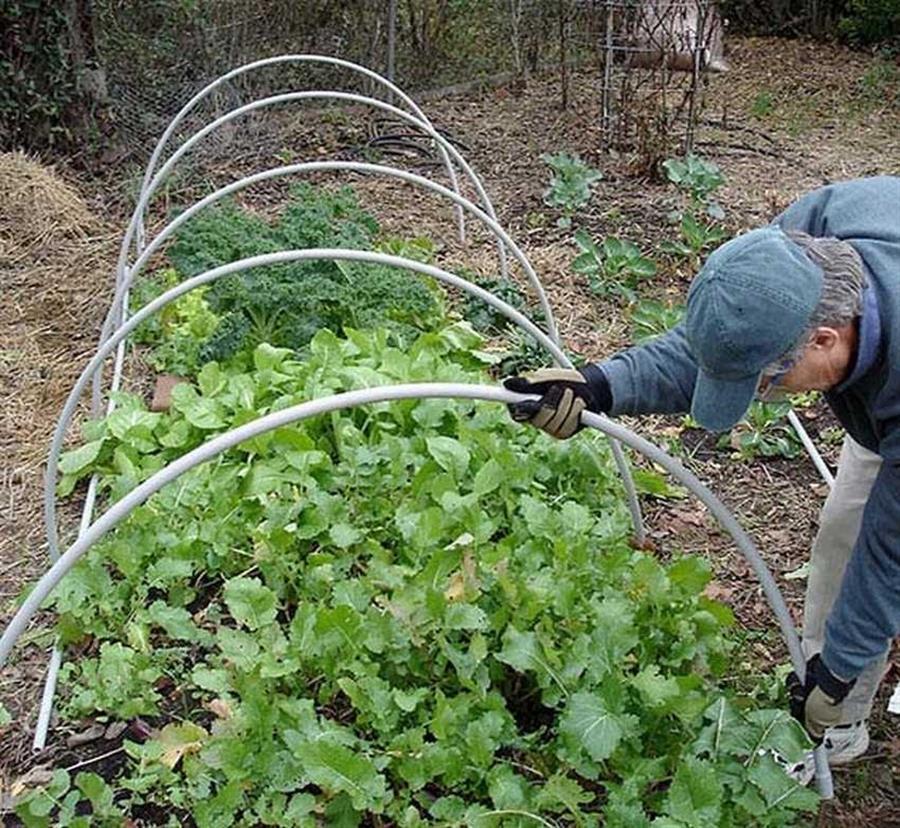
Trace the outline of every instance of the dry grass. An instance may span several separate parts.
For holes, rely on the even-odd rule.
[[[47,564],[41,507],[42,467],[56,419],[74,381],[96,345],[100,325],[109,301],[115,257],[115,239],[109,228],[87,208],[77,191],[52,170],[20,153],[0,154],[0,348],[0,387],[3,403],[0,413],[0,506],[3,528],[0,538],[0,620],[12,615],[13,600],[27,580],[37,575]],[[30,648],[22,652],[16,665],[3,671],[0,695],[11,709],[32,715],[43,660],[40,651]]]

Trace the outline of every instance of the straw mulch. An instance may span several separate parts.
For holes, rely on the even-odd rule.
[[[5,623],[13,613],[15,598],[28,581],[39,575],[47,565],[41,506],[42,470],[55,422],[72,385],[96,346],[103,317],[111,299],[117,241],[111,229],[90,212],[76,191],[51,168],[42,165],[21,152],[0,154],[0,422],[0,623]],[[46,663],[42,648],[21,648],[15,664],[0,675],[0,698],[16,716],[16,729],[33,725],[40,678]],[[5,734],[4,742],[7,749],[17,734]]]

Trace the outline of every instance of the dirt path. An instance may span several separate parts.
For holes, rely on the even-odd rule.
[[[596,237],[613,234],[638,242],[645,253],[663,262],[650,293],[659,298],[678,299],[693,273],[660,253],[660,244],[674,232],[666,215],[679,204],[675,192],[663,183],[634,175],[636,158],[600,156],[595,75],[586,72],[573,75],[569,111],[559,111],[556,78],[532,80],[525,86],[428,101],[428,116],[466,145],[468,158],[483,177],[503,223],[524,248],[547,285],[567,344],[588,358],[599,358],[629,342],[629,326],[620,303],[593,297],[570,269],[574,248],[541,199],[549,177],[541,153],[575,150],[605,173],[589,206],[575,221]],[[831,180],[878,173],[900,173],[900,71],[866,56],[823,45],[792,41],[743,39],[732,43],[731,72],[711,79],[697,150],[720,165],[727,182],[720,195],[732,232],[765,222],[800,193]],[[114,251],[108,227],[123,228],[127,199],[119,196],[136,171],[119,168],[85,181],[81,194],[101,222],[90,259],[71,269],[71,254],[55,242],[28,248],[27,256],[54,259],[47,264],[63,275],[56,305],[48,304],[48,292],[35,292],[6,251],[24,249],[12,223],[4,225],[2,264],[15,278],[3,293],[3,315],[18,325],[0,349],[5,415],[2,469],[4,521],[0,559],[0,620],[10,616],[14,597],[47,557],[39,528],[40,461],[64,395],[91,349],[110,282]],[[804,459],[740,463],[674,418],[646,418],[636,426],[659,442],[672,446],[726,501],[752,533],[780,577],[797,569],[805,561],[825,490],[811,464]],[[746,632],[747,659],[764,666],[782,657],[760,594],[747,569],[701,511],[686,501],[647,501],[650,533],[663,555],[679,548],[708,554],[716,565],[718,596],[732,604]],[[254,142],[205,161],[204,177],[225,184],[239,171],[273,165],[288,149],[294,158],[362,157],[355,149],[365,131],[363,122],[353,113],[317,121],[290,119],[278,135],[255,134]],[[388,234],[427,235],[442,245],[441,259],[486,273],[496,272],[495,249],[473,228],[467,246],[458,245],[448,209],[403,187],[366,180],[357,185],[364,202],[379,216]],[[900,825],[900,809],[891,782],[900,777],[900,722],[880,713],[874,718],[872,755],[836,775],[845,804],[828,825]],[[45,640],[23,650],[17,668],[0,676],[0,696],[15,713],[26,714],[8,740],[24,751],[34,719]],[[261,210],[279,204],[284,188],[273,186],[257,189],[249,199]],[[820,407],[806,413],[812,432],[826,434],[833,423]],[[802,604],[802,580],[780,580],[795,611]],[[834,463],[837,446],[824,442],[825,456]]]

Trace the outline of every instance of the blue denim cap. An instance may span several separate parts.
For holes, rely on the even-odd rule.
[[[822,294],[823,272],[806,255],[804,251],[777,228],[767,227],[746,233],[726,243],[713,252],[693,282],[688,294],[685,325],[687,339],[699,369],[693,394],[691,414],[702,427],[715,431],[727,431],[744,416],[754,397],[763,369],[787,353],[803,334]]]

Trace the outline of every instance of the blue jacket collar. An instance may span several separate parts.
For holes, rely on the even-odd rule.
[[[863,299],[861,317],[859,323],[859,336],[856,359],[856,363],[849,377],[833,390],[838,393],[843,392],[868,372],[873,366],[877,359],[881,341],[881,325],[878,304],[875,292],[871,285],[867,285],[863,292]]]

